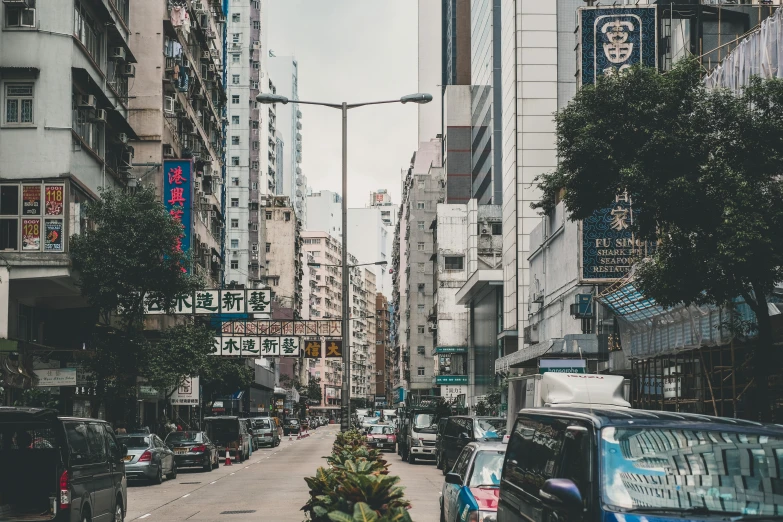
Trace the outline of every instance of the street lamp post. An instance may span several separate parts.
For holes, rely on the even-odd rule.
[[[341,110],[342,118],[342,254],[341,258],[342,274],[342,311],[343,375],[341,405],[342,412],[341,431],[347,431],[350,427],[350,356],[349,317],[350,313],[349,292],[347,225],[347,118],[348,110],[365,106],[395,103],[411,103],[422,104],[429,103],[433,98],[431,94],[425,93],[418,93],[404,96],[398,99],[381,101],[350,104],[343,102],[339,104],[293,100],[281,95],[262,93],[256,96],[256,101],[263,104],[287,103],[317,105]]]

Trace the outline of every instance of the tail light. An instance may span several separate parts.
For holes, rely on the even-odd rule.
[[[205,452],[206,450],[206,446],[204,445],[200,445],[198,446],[192,447],[190,451],[193,452]]]
[[[66,509],[70,507],[71,503],[71,497],[69,475],[67,470],[61,474],[59,481],[60,494],[59,503],[59,509]]]
[[[139,456],[138,462],[150,462],[152,459],[152,454],[148,451],[144,451],[140,457]]]

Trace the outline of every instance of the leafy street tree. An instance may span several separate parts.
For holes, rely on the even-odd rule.
[[[140,371],[149,385],[159,390],[166,390],[172,393],[184,382],[185,378],[203,373],[214,362],[219,358],[212,356],[210,352],[215,332],[202,325],[184,324],[172,327],[163,331],[159,340],[145,344],[145,350],[142,354],[143,366]]]
[[[183,271],[182,266],[187,263],[187,257],[176,246],[181,233],[181,226],[167,212],[153,188],[140,188],[134,192],[104,191],[101,199],[86,206],[86,217],[94,226],[71,238],[71,256],[74,268],[79,272],[81,292],[97,311],[104,326],[95,333],[91,344],[94,349],[85,362],[95,381],[96,393],[92,406],[94,416],[104,397],[127,397],[142,367],[152,371],[159,377],[165,357],[155,351],[167,348],[165,341],[171,338],[164,334],[164,343],[151,344],[144,335],[144,296],[167,303],[177,296],[204,287],[200,279]],[[184,373],[179,369],[188,362],[183,358],[166,362],[176,364],[169,369],[175,376]],[[200,355],[203,346],[190,347]]]
[[[783,249],[779,248],[783,231],[783,183],[780,176],[783,159],[783,81],[753,79],[740,96],[724,91],[707,91],[701,84],[698,63],[685,61],[666,74],[639,67],[582,88],[570,104],[556,115],[559,169],[537,179],[543,198],[535,206],[548,212],[561,197],[572,221],[588,218],[595,210],[608,207],[619,193],[628,192],[634,206],[634,230],[638,239],[658,239],[659,245],[651,259],[639,265],[636,275],[638,288],[664,306],[694,303],[724,305],[741,296],[756,315],[758,332],[752,361],[754,385],[749,403],[761,421],[773,416],[768,389],[771,369],[780,367],[779,357],[772,349],[772,329],[767,303],[776,282],[783,280]]]
[[[217,357],[210,357],[208,366],[204,368],[200,375],[200,383],[203,389],[203,400],[209,400],[217,397],[229,395],[241,389],[245,389],[253,382],[254,376],[254,370],[246,364],[245,359],[228,359]]]

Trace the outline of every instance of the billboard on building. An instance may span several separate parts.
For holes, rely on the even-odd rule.
[[[185,253],[189,252],[191,248],[193,222],[192,218],[193,214],[193,162],[189,159],[178,159],[176,160],[164,160],[163,165],[163,199],[165,207],[171,216],[177,221],[181,222],[183,226],[182,234],[176,248]]]
[[[638,64],[650,67],[657,67],[657,25],[656,21],[657,5],[646,6],[590,7],[581,8],[578,12],[578,50],[577,57],[579,85],[594,84],[600,76],[613,74]]]

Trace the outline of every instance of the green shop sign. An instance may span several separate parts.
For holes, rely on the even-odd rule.
[[[539,362],[539,373],[542,374],[549,372],[560,373],[569,373],[586,374],[586,361],[577,359],[541,359]]]
[[[453,346],[437,346],[436,349],[436,353],[442,354],[457,353],[467,353],[467,347]]]
[[[440,385],[447,384],[468,384],[468,377],[465,375],[437,375],[436,378],[436,384]]]

